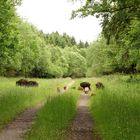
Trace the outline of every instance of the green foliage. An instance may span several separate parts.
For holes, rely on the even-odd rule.
[[[75,45],[77,45],[77,44],[74,37],[71,37],[65,33],[62,35],[61,36],[58,32],[54,32],[50,34],[47,34],[45,38],[47,44],[51,44],[55,46],[58,46],[62,48],[65,48],[66,46],[71,47]]]
[[[45,41],[38,35],[38,31],[37,30],[34,26],[29,24],[30,23],[24,22],[21,21],[18,27],[19,27],[19,33],[20,31],[19,38],[19,42],[18,47],[20,55],[19,59],[21,60],[21,67],[20,72],[24,74],[24,76],[26,76],[31,72],[33,68],[35,68],[36,64],[37,66],[39,62],[39,58],[41,57],[41,47],[45,46]]]
[[[108,44],[111,36],[115,38],[117,41],[122,33],[122,32],[125,33],[129,31],[129,28],[131,24],[132,21],[133,23],[133,20],[139,20],[140,16],[140,1],[138,0],[131,0],[127,1],[121,0],[100,0],[102,1],[94,0],[86,0],[82,7],[75,11],[73,11],[72,15],[73,19],[75,16],[80,16],[84,17],[89,15],[96,16],[96,17],[101,19],[101,23],[103,28],[103,33],[108,40]]]
[[[68,72],[68,76],[75,77],[84,77],[87,69],[86,60],[85,58],[78,53],[76,52],[70,52],[68,55],[68,63],[69,67]]]
[[[66,72],[67,74],[68,66],[67,61],[64,56],[63,54],[63,50],[58,47],[52,47],[50,48],[51,56],[51,62],[49,68],[49,73],[55,76],[56,77],[62,77]]]
[[[121,45],[116,44],[112,39],[111,43],[108,45],[106,44],[106,40],[102,37],[100,37],[97,41],[92,43],[91,45],[87,50],[87,64],[88,68],[87,72],[87,76],[93,76],[105,74],[109,74],[117,72],[124,73],[134,73],[138,72],[139,68],[139,63],[140,57],[139,53],[140,49],[135,46],[133,48],[132,43],[129,42],[128,37],[130,35],[126,35],[126,36],[123,40],[125,47]],[[137,42],[139,42],[138,40]]]
[[[139,65],[140,63],[140,47],[140,22],[138,18],[139,16],[139,1],[135,1],[131,0],[127,3],[121,0],[109,1],[104,0],[100,1],[86,1],[85,5],[73,14],[79,14],[79,13],[83,16],[94,15],[102,17],[103,35],[95,42],[90,45],[86,41],[85,43],[81,41],[77,43],[74,37],[70,36],[65,33],[61,35],[57,32],[49,34],[44,33],[31,24],[18,17],[15,11],[15,6],[21,2],[12,0],[6,2],[2,0],[0,3],[0,70],[0,75],[7,76],[44,77],[52,78],[53,77],[65,77],[69,76],[74,77],[81,77],[86,75],[89,76],[107,74],[118,72],[132,73],[140,71]],[[107,38],[110,43],[109,45],[106,45],[106,41],[103,37]],[[130,18],[130,21],[127,20]]]
[[[57,32],[53,32],[53,33],[45,35],[44,39],[45,37],[46,44],[50,44],[54,46],[57,46],[61,48],[70,47],[76,46],[80,48],[85,48],[89,47],[89,46],[88,42],[85,42],[85,43],[80,40],[80,41],[78,44],[73,36],[70,36],[65,33],[62,34],[64,35],[61,35]]]
[[[82,53],[77,51],[81,48],[77,45],[79,45],[75,40],[75,38],[70,36],[65,33],[61,35],[57,32],[49,34],[46,34],[41,31],[39,31],[36,27],[24,20],[19,18],[16,13],[15,10],[15,6],[21,2],[19,1],[11,1],[3,2],[5,1],[0,1],[0,55],[0,66],[1,64],[0,71],[0,75],[7,76],[13,76],[36,77],[49,77],[47,78],[55,77],[72,76],[76,77],[76,75],[78,74],[72,73],[70,75],[68,70],[70,66],[68,61],[69,59],[68,55],[65,53],[65,49],[64,48],[70,47],[72,52],[76,51],[78,56],[75,58],[81,59],[80,57],[84,58],[78,53]],[[87,41],[85,44],[82,42],[86,47],[88,45]],[[82,74],[80,75],[83,75],[83,71]],[[77,49],[72,49],[75,48]],[[78,73],[79,69],[77,72]]]
[[[87,65],[88,67],[87,76],[93,76],[105,74],[109,74],[113,72],[115,68],[116,60],[114,56],[116,55],[117,48],[116,51],[114,47],[113,49],[112,46],[106,45],[105,41],[106,40],[102,38],[100,39],[92,44],[91,45],[88,49],[87,52]]]
[[[87,49],[87,63],[88,65],[87,76],[99,75],[104,74],[108,74],[116,72],[130,73],[134,73],[139,71],[139,66],[140,54],[139,56],[140,48],[140,20],[139,22],[140,16],[140,1],[138,0],[131,0],[127,1],[121,0],[100,0],[102,1],[94,0],[86,0],[78,10],[73,11],[72,16],[72,18],[77,17],[75,16],[85,17],[89,15],[95,16],[101,20],[102,30],[102,37],[91,45],[91,47]],[[108,46],[104,44],[107,42]],[[105,37],[107,40],[103,39]]]
[[[9,0],[3,1],[5,0],[1,0],[0,3],[0,61],[1,59],[0,63],[1,67],[0,68],[0,73],[2,74],[6,74],[4,73],[12,67],[16,68],[18,68],[14,65],[16,65],[16,56],[14,56],[14,55],[16,51],[16,47],[18,43],[18,38],[17,21],[18,23],[15,11],[15,5],[19,3],[19,1]]]
[[[136,67],[136,69],[139,73],[140,71],[140,63],[138,63]]]

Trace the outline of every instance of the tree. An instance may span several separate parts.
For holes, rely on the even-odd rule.
[[[70,36],[65,33],[62,34],[64,35],[60,35],[58,32],[54,32],[50,34],[47,34],[45,39],[47,44],[51,44],[55,46],[62,47],[60,48],[65,48],[66,46],[71,47],[78,44],[76,43],[75,38]]]
[[[50,66],[52,62],[51,61],[51,54],[49,46],[42,46],[39,53],[40,53],[39,60],[38,62],[33,69],[31,73],[33,77],[47,78],[45,77],[51,78],[54,76],[50,74],[50,70],[48,69],[52,66]]]
[[[102,31],[104,35],[108,40],[108,44],[109,42],[111,37],[114,37],[117,41],[119,38],[121,33],[124,32],[126,32],[125,33],[129,31],[129,27],[132,21],[135,20],[139,20],[140,18],[140,1],[138,0],[131,0],[127,1],[123,0],[86,0],[85,4],[80,8],[72,13],[72,18],[79,16],[85,17],[89,15],[96,16],[96,17],[101,19],[101,22],[103,29]]]
[[[68,57],[68,65],[69,63],[68,72],[68,76],[73,77],[84,77],[86,73],[87,69],[87,66],[86,59],[77,52],[69,52]]]
[[[81,39],[78,45],[80,48],[84,48],[85,46],[84,42],[82,42]]]
[[[85,44],[85,48],[88,48],[89,46],[89,44],[86,40]]]
[[[65,55],[63,53],[63,49],[60,48],[55,46],[51,46],[46,50],[50,51],[51,55],[50,59],[50,63],[48,67],[48,73],[52,75],[54,77],[61,77],[65,75],[66,72],[67,74],[68,68],[67,59],[65,59]]]
[[[113,57],[111,58],[109,58],[113,55],[110,49],[110,53],[109,51],[110,47],[106,45],[105,40],[106,39],[102,38],[97,41],[92,43],[90,47],[87,50],[87,64],[88,68],[87,72],[87,76],[91,76],[102,75],[104,73],[111,73],[109,72],[113,70],[111,69],[113,69],[111,65],[112,65]]]
[[[121,39],[119,41],[120,47],[120,51],[119,49],[117,57],[119,61],[118,60],[119,65],[123,68],[125,72],[130,73],[130,72],[132,73],[136,72],[136,68],[139,63],[140,57],[139,53],[140,51],[140,29],[139,31],[140,27],[140,21],[136,20],[133,20],[130,25],[130,30],[126,33],[128,34],[123,33],[120,37]]]
[[[16,52],[16,48],[18,43],[18,31],[17,29],[18,19],[16,15],[16,13],[15,6],[21,2],[20,0],[1,0],[0,3],[0,61],[0,74],[1,74],[5,75],[7,70],[14,69],[18,68],[19,65],[18,64],[19,61],[16,59],[18,55]],[[17,62],[17,66],[16,64]]]
[[[20,52],[20,57],[18,58],[21,62],[21,67],[20,72],[25,76],[29,76],[33,69],[38,65],[40,58],[42,54],[42,50],[45,45],[45,43],[44,38],[41,38],[37,29],[32,25],[25,21],[20,21],[20,24],[18,25],[19,35],[19,42],[17,47],[19,54]]]
[[[73,11],[72,16],[72,18],[77,17],[75,16],[85,17],[89,15],[95,16],[101,20],[102,30],[102,34],[107,40],[107,44],[111,44],[107,46],[102,42],[101,44],[101,40],[100,40],[94,44],[91,45],[93,46],[87,50],[89,50],[87,54],[88,62],[88,73],[89,75],[93,73],[99,73],[101,74],[111,72],[117,72],[134,73],[134,71],[138,70],[139,72],[140,56],[139,58],[140,47],[139,49],[140,43],[140,1],[138,0],[131,0],[127,1],[121,0],[86,0],[84,4],[77,10]]]

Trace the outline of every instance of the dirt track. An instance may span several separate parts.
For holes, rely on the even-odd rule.
[[[77,112],[75,119],[74,119],[70,128],[70,131],[68,135],[68,140],[101,140],[98,136],[96,137],[93,136],[94,132],[93,131],[93,124],[90,114],[89,107],[89,103],[90,95],[86,94],[82,94],[79,101]]]
[[[29,109],[24,112],[13,122],[6,127],[0,134],[0,140],[23,140],[23,137],[26,132],[31,128],[33,121],[36,115],[36,114],[41,107],[43,105],[41,104],[37,105],[36,107],[32,108]]]

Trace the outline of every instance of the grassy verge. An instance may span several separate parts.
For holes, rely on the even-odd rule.
[[[91,112],[97,128],[98,132],[101,132],[102,136],[104,140],[139,140],[140,138],[140,85],[139,87],[140,83],[139,81],[128,82],[128,77],[126,76],[108,76],[110,77],[105,77],[101,79],[97,79],[102,81],[105,85],[105,89],[96,91],[96,96],[93,96],[91,100]]]
[[[70,79],[53,79],[49,80],[37,79],[32,79],[35,80],[39,83],[39,87],[27,87],[29,88],[23,87],[16,87],[15,82],[17,79],[4,78],[0,78],[0,117],[0,129],[1,129],[8,123],[16,117],[16,116],[27,108],[28,108],[46,99],[46,97],[55,95],[57,90],[57,86],[62,87],[62,85],[66,84],[66,83],[70,82]]]
[[[72,120],[75,114],[76,110],[77,98],[78,100],[79,95],[75,90],[71,90],[71,91],[59,96],[49,98],[43,108],[39,112],[34,125],[33,126],[32,130],[30,131],[26,137],[27,140],[61,140],[66,139],[67,132],[66,130],[68,129],[70,122],[70,120]]]

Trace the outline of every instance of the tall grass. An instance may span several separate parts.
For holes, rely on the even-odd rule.
[[[12,79],[8,78],[0,78],[0,129],[1,129],[8,123],[12,120],[21,112],[27,108],[28,108],[44,100],[49,96],[55,95],[57,86],[62,87],[62,85],[66,84],[66,83],[70,82],[70,79],[53,79],[49,80],[37,79],[32,79],[35,80],[39,83],[39,87],[27,87],[29,88],[23,87],[16,87],[15,82],[17,80],[16,78]]]
[[[98,132],[100,132],[103,139],[104,140],[140,140],[140,85],[139,87],[140,83],[139,81],[133,82],[127,82],[128,77],[126,76],[113,76],[109,77],[109,76],[97,80],[101,80],[105,85],[105,89],[96,91],[97,95],[91,98],[91,110],[92,116],[95,122]]]
[[[47,101],[43,108],[42,108],[38,114],[38,115],[32,129],[28,134],[26,138],[28,140],[61,140],[66,139],[67,133],[67,128],[68,128],[70,124],[70,120],[72,120],[75,114],[76,110],[76,105],[79,94],[77,94],[75,90],[71,91],[69,91],[69,92],[59,96],[54,97],[50,97]]]

